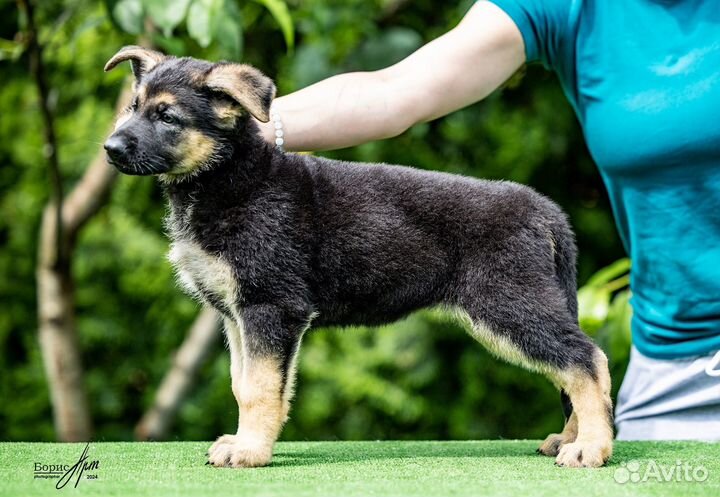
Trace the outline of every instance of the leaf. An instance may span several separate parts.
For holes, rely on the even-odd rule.
[[[585,286],[597,286],[609,283],[611,281],[623,275],[629,271],[631,266],[631,261],[627,258],[623,258],[606,267],[603,268],[596,272],[587,282]]]
[[[287,47],[291,51],[294,47],[294,25],[286,3],[282,0],[254,0],[266,7],[279,25],[283,33]]]
[[[242,56],[242,27],[239,11],[233,12],[233,8],[229,8],[223,15],[219,16],[215,29],[215,37],[218,43],[228,58],[237,60]],[[231,2],[229,5],[235,6]]]
[[[181,21],[185,18],[191,0],[143,0],[144,5],[149,15],[156,25],[161,28],[165,36],[170,37],[174,28],[179,25]]]
[[[213,20],[213,10],[215,10],[215,5],[219,3],[217,0],[194,0],[189,9],[187,19],[187,27],[189,35],[198,42],[198,44],[204,48],[209,46],[213,38],[214,32],[212,24]]]
[[[241,19],[240,12],[234,2],[225,0],[194,0],[189,9],[187,21],[188,32],[192,38],[196,40],[201,47],[207,48],[213,40],[217,41],[229,58],[239,58],[241,49],[242,39]]]
[[[596,338],[601,344],[604,350],[608,351],[608,356],[612,364],[626,364],[631,346],[631,329],[632,309],[629,302],[631,293],[628,289],[617,293],[611,304],[606,322],[602,328],[597,334]]]
[[[143,31],[143,24],[144,14],[141,0],[119,0],[114,6],[112,10],[112,15],[115,20],[121,29],[130,34],[137,35]]]
[[[628,289],[620,292],[614,297],[608,313],[607,325],[614,330],[629,344],[631,339],[631,331],[632,309],[630,302],[631,293]]]
[[[23,45],[19,43],[12,40],[0,39],[0,61],[5,60],[9,60],[16,61],[21,55],[23,51]]]
[[[593,334],[601,328],[607,319],[610,306],[611,292],[601,287],[585,286],[578,291],[578,310],[580,326],[586,333]]]

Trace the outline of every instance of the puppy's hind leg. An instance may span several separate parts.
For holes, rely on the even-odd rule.
[[[550,455],[557,455],[557,465],[574,467],[597,467],[605,463],[612,453],[612,413],[610,397],[610,379],[605,355],[579,328],[562,299],[558,298],[559,290],[533,292],[531,286],[525,285],[522,299],[513,301],[489,300],[495,295],[508,297],[501,287],[470,305],[466,306],[471,334],[497,356],[515,364],[545,375],[560,389],[566,392],[573,410],[562,433],[550,436],[540,447],[540,452]]]
[[[563,390],[567,392],[573,405],[573,414],[577,414],[577,436],[575,441],[561,445],[556,460],[557,465],[572,467],[597,467],[605,463],[611,457],[613,436],[612,407],[610,396],[610,379],[607,358],[599,348],[595,347],[590,362],[582,365],[558,370],[555,376],[555,380]]]

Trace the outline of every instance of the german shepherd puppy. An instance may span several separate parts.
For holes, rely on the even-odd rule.
[[[575,244],[566,216],[557,205],[529,188],[510,182],[486,181],[398,166],[349,163],[284,152],[262,140],[254,119],[268,123],[275,84],[255,68],[241,64],[172,57],[130,45],[120,50],[104,67],[107,72],[123,61],[131,61],[136,83],[133,104],[120,115],[114,133],[104,142],[109,162],[126,175],[158,175],[171,205],[167,226],[172,243],[169,257],[185,290],[219,311],[224,317],[231,358],[232,389],[239,407],[238,433],[222,436],[209,448],[209,462],[215,466],[254,467],[269,464],[275,442],[290,410],[298,351],[303,334],[312,326],[377,325],[399,319],[418,308],[443,305],[466,323],[469,333],[498,357],[547,376],[563,393],[567,422],[561,434],[551,434],[537,450],[564,466],[600,467],[611,455],[613,439],[609,376],[606,356],[579,328],[577,318]]]

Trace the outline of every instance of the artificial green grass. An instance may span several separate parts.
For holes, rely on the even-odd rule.
[[[683,442],[618,442],[609,466],[599,469],[572,469],[555,467],[551,458],[535,455],[536,441],[469,441],[465,442],[289,442],[277,444],[272,466],[253,469],[220,469],[205,465],[208,442],[132,443],[90,443],[88,461],[98,460],[97,480],[81,480],[76,488],[71,484],[60,490],[55,489],[56,480],[33,479],[34,463],[74,465],[84,449],[84,444],[0,443],[0,496],[80,495],[137,496],[285,496],[289,497],[318,496],[348,497],[357,496],[550,496],[555,497],[578,496],[720,496],[720,445]],[[701,482],[691,481],[659,481],[652,476],[649,481],[617,483],[614,476],[625,474],[631,460],[639,461],[640,470],[634,473],[643,476],[651,461],[666,472],[685,462],[694,468],[705,467],[707,479]]]

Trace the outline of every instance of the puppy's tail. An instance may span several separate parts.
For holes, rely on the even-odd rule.
[[[565,215],[563,214],[560,222],[553,223],[550,228],[554,249],[554,257],[556,269],[556,276],[565,294],[568,308],[573,318],[577,321],[578,317],[577,286],[577,274],[576,265],[577,251],[574,234]]]

